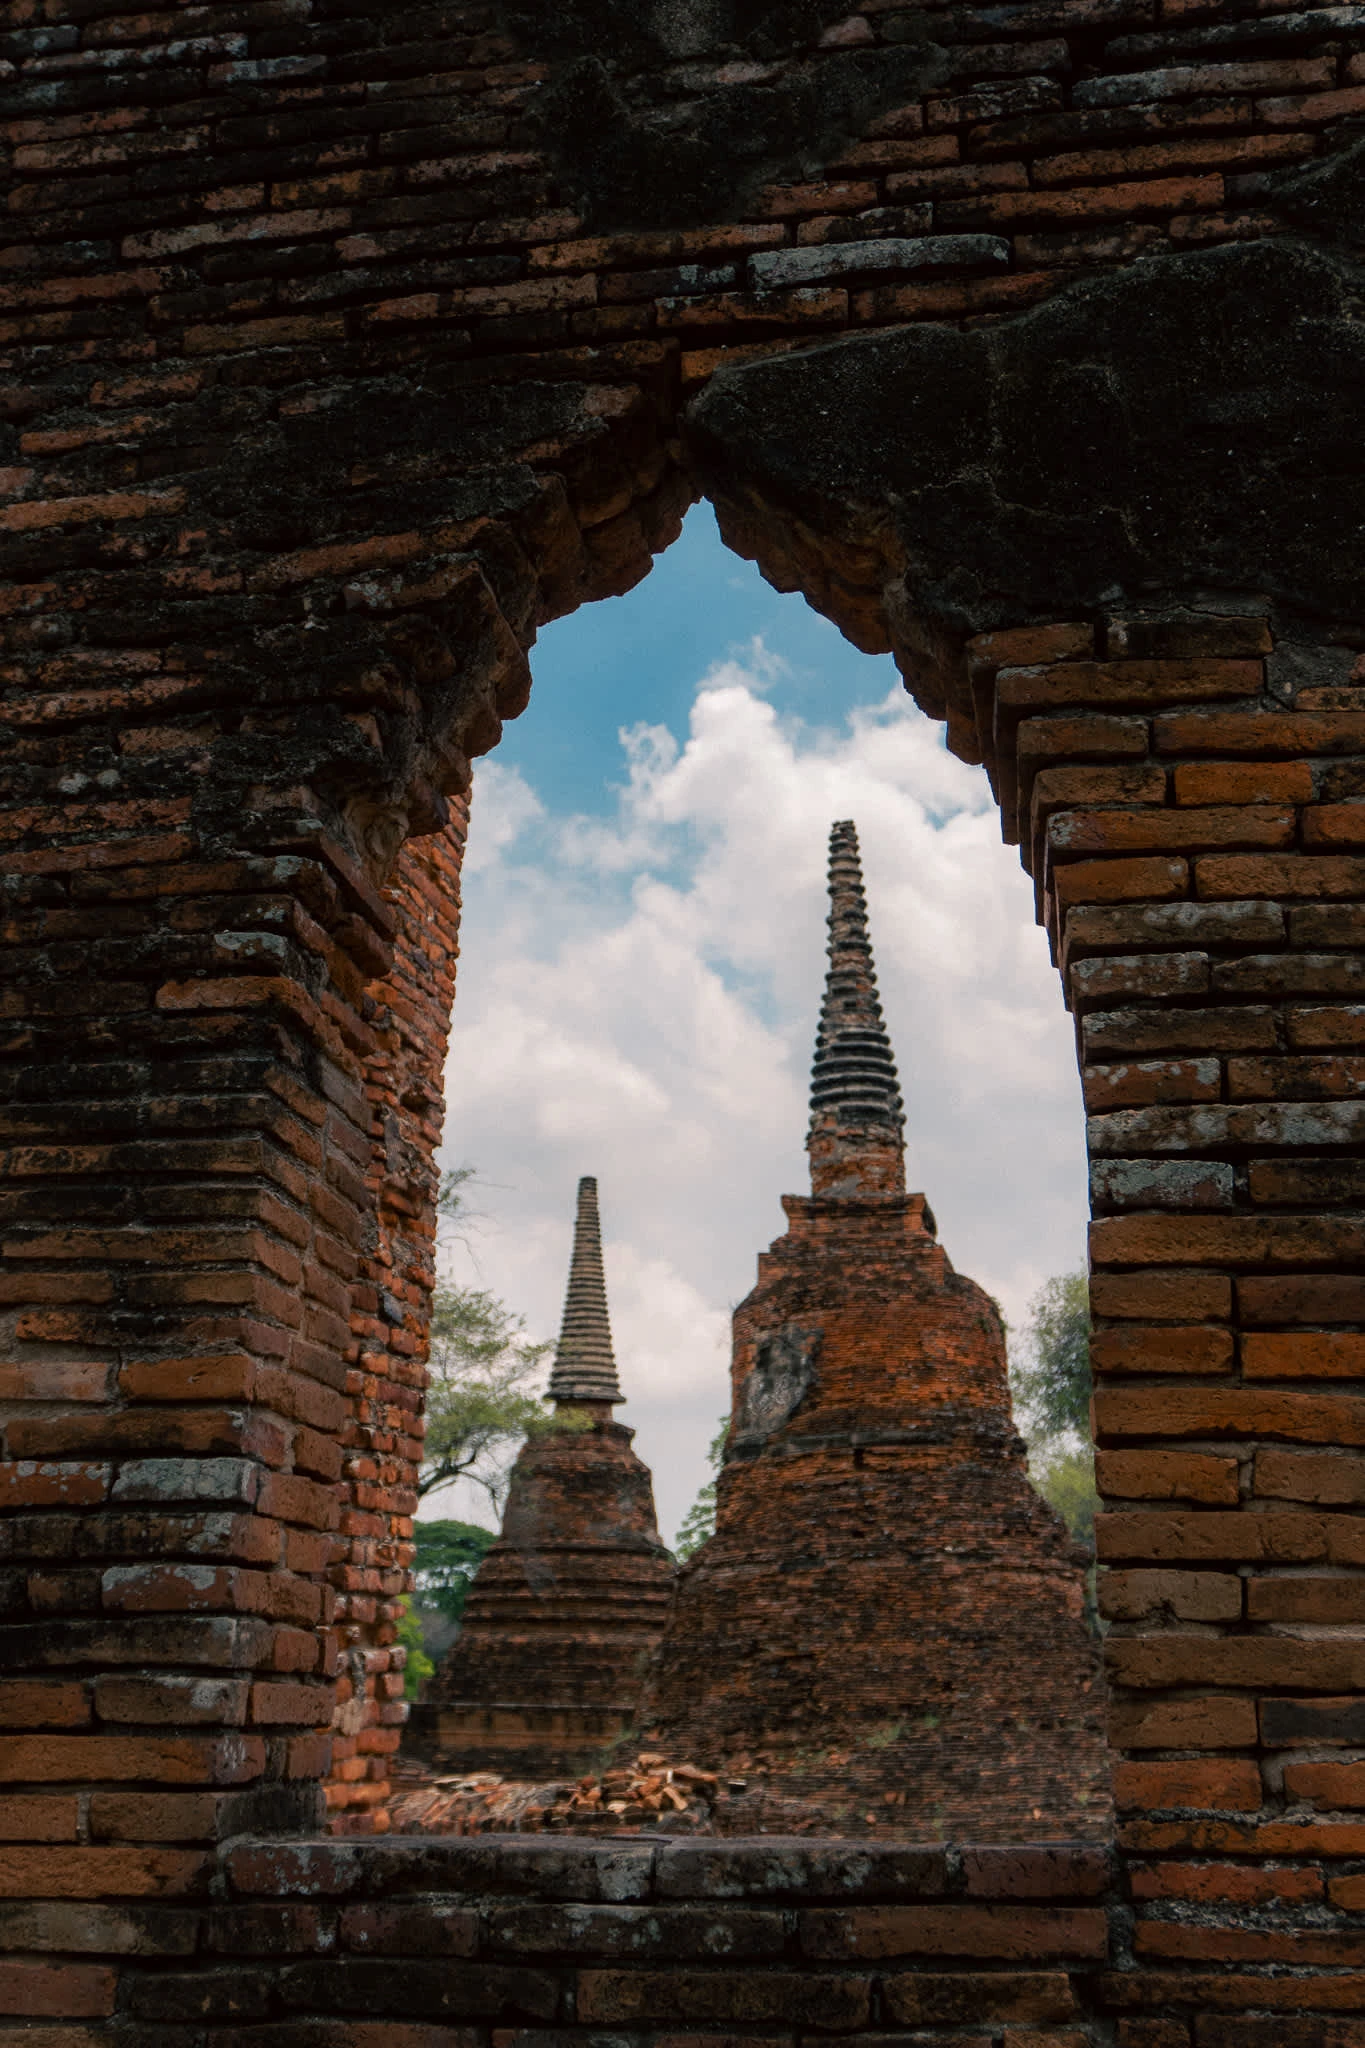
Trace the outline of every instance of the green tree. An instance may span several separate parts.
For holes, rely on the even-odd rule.
[[[1072,1537],[1088,1549],[1093,1549],[1095,1517],[1098,1505],[1092,1449],[1087,1447],[1058,1451],[1049,1462],[1038,1465],[1031,1475],[1038,1490],[1064,1521]]]
[[[674,1547],[675,1555],[680,1562],[688,1559],[714,1534],[717,1502],[717,1477],[723,1461],[731,1418],[727,1414],[720,1419],[718,1429],[708,1448],[707,1457],[713,1476],[702,1485],[682,1522]]]
[[[432,1299],[430,1374],[425,1406],[427,1426],[417,1490],[423,1500],[466,1477],[482,1488],[499,1514],[515,1453],[526,1437],[583,1425],[577,1411],[554,1412],[547,1407],[541,1389],[544,1363],[554,1346],[527,1338],[525,1321],[492,1292],[447,1281],[438,1282]],[[437,1203],[441,1224],[462,1242],[471,1216],[465,1196],[475,1170],[465,1165],[443,1175]]]
[[[426,1397],[427,1427],[417,1493],[423,1499],[465,1477],[482,1487],[495,1507],[500,1508],[512,1459],[523,1438],[562,1426],[562,1419],[547,1408],[540,1389],[543,1364],[553,1346],[527,1339],[524,1320],[488,1291],[441,1282],[435,1290],[432,1303],[430,1381]]]
[[[481,1526],[453,1519],[418,1521],[414,1524],[415,1557],[413,1566],[416,1595],[422,1609],[438,1612],[452,1623],[460,1620],[471,1583],[483,1559],[496,1539],[494,1532]]]
[[[1087,1273],[1082,1269],[1048,1279],[1031,1301],[1026,1329],[1027,1359],[1015,1366],[1012,1376],[1016,1396],[1031,1434],[1038,1432],[1051,1439],[1072,1432],[1090,1440],[1089,1406],[1092,1387],[1090,1360],[1090,1323]]]
[[[404,1694],[408,1701],[417,1699],[422,1686],[435,1670],[435,1664],[426,1652],[421,1623],[410,1598],[405,1596],[402,1602],[403,1611],[397,1626],[398,1644],[407,1650],[407,1659],[404,1671]]]
[[[1021,1427],[1030,1443],[1030,1479],[1065,1522],[1074,1539],[1093,1551],[1097,1499],[1089,1417],[1091,1388],[1088,1276],[1083,1269],[1048,1279],[1032,1300],[1025,1329],[1025,1356],[1012,1362],[1011,1380]]]

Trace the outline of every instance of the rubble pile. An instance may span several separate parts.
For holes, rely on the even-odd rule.
[[[671,1765],[661,1753],[641,1752],[632,1765],[617,1764],[570,1781],[535,1783],[482,1772],[436,1777],[405,1758],[389,1806],[391,1831],[406,1834],[468,1834],[499,1832],[710,1832],[718,1800],[746,1789],[742,1781],[724,1785],[717,1775],[687,1761]]]

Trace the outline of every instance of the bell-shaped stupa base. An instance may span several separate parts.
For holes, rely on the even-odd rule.
[[[870,1196],[848,1199],[787,1199],[791,1228],[760,1261],[759,1285],[735,1313],[734,1410],[714,1536],[683,1569],[641,1719],[646,1743],[673,1756],[698,1757],[732,1786],[716,1818],[728,1830],[991,1840],[1099,1837],[1109,1819],[1098,1651],[1084,1620],[1084,1563],[1059,1520],[1032,1489],[1009,1409],[1001,1319],[985,1291],[955,1272],[927,1227],[922,1196]]]
[[[487,1555],[470,1590],[463,1626],[429,1693],[421,1718],[423,1746],[445,1769],[532,1778],[587,1770],[638,1721],[638,1703],[645,1674],[666,1619],[673,1573],[672,1559],[657,1534],[650,1473],[632,1450],[632,1430],[600,1419],[587,1427],[535,1438],[524,1447],[514,1471],[500,1540]]]

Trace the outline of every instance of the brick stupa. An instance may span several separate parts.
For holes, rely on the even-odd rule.
[[[635,1721],[642,1679],[664,1625],[674,1567],[657,1531],[650,1472],[632,1450],[633,1431],[612,1418],[622,1398],[612,1344],[601,1249],[596,1180],[585,1177],[579,1183],[574,1244],[562,1327],[548,1397],[575,1425],[527,1439],[513,1471],[500,1535],[477,1574],[466,1606],[462,1630],[436,1679],[426,1718],[442,1765],[457,1771],[488,1770],[523,1779],[584,1770]]]
[[[1024,1447],[1012,1423],[1001,1318],[991,1297],[949,1264],[924,1195],[905,1192],[902,1100],[876,987],[854,826],[841,822],[831,832],[829,969],[815,1055],[809,1140],[812,1196],[783,1198],[790,1229],[759,1260],[758,1284],[734,1315],[732,1421],[718,1487],[717,1532],[683,1569],[641,1722],[653,1746],[701,1760],[734,1783],[716,1818],[728,1832],[822,1832],[995,1840],[1096,1835],[1108,1821],[1096,1650],[1083,1617],[1083,1558],[1027,1480]]]

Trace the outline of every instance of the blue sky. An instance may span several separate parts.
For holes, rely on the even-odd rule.
[[[949,1257],[996,1296],[1016,1324],[1041,1282],[1084,1261],[1085,1167],[1072,1031],[1016,850],[1004,847],[985,775],[948,755],[940,728],[916,710],[890,661],[863,657],[797,597],[779,595],[722,546],[704,506],[638,588],[546,628],[532,653],[532,704],[475,774],[442,1162],[477,1167],[480,1228],[454,1255],[456,1276],[500,1294],[539,1339],[557,1335],[578,1175],[599,1178],[609,1296],[628,1421],[654,1474],[662,1534],[671,1539],[706,1472],[705,1449],[728,1398],[729,1312],[753,1284],[755,1256],[784,1229],[779,1196],[804,1191],[807,1076],[824,967],[825,867],[829,823],[852,816],[859,828],[880,984],[906,1103],[909,1183],[929,1194]],[[434,1498],[427,1512],[488,1517],[477,1496]]]
[[[680,538],[656,563],[649,576],[623,597],[584,608],[544,629],[533,651],[534,698],[528,713],[507,725],[496,758],[502,767],[517,770],[554,810],[600,815],[613,813],[622,778],[618,730],[642,718],[664,726],[684,741],[700,678],[717,658],[762,642],[771,663],[765,675],[767,700],[786,718],[828,722],[832,714],[882,700],[899,681],[892,659],[862,655],[800,597],[781,595],[764,583],[756,567],[724,548],[710,506],[704,502],[690,512]]]

